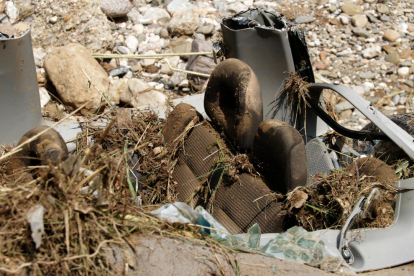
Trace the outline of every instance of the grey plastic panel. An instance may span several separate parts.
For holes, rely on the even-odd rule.
[[[0,112],[0,125],[2,130],[0,133],[0,144],[8,144],[17,143],[23,134],[33,128],[43,124],[43,120],[41,115],[40,102],[36,71],[32,48],[30,31],[27,31],[23,36],[16,38],[4,39],[0,39],[0,101],[1,105]]]
[[[307,85],[312,97],[319,98],[323,89],[330,89],[338,93],[348,101],[373,123],[395,143],[400,147],[414,160],[414,146],[413,137],[397,125],[386,116],[379,111],[366,100],[364,99],[350,88],[346,86],[329,84],[316,83]]]
[[[236,58],[243,61],[251,67],[258,78],[262,92],[263,102],[263,110],[264,120],[268,119],[272,119],[271,104],[280,88],[285,78],[289,76],[288,72],[294,72],[295,70],[287,33],[286,28],[281,30],[262,27],[250,28],[239,30],[233,30],[221,23],[223,34],[223,41],[226,47],[226,58]],[[295,116],[291,116],[290,111],[286,106],[282,106],[275,118],[293,125]],[[282,99],[281,104],[286,103]]]
[[[308,166],[307,174],[308,172],[307,181],[308,185],[313,184],[310,183],[312,176],[318,173],[330,174],[332,169],[334,169],[334,166],[327,149],[325,145],[320,138],[316,138],[309,141],[306,146],[306,150],[307,168]]]

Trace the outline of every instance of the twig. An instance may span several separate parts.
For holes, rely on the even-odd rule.
[[[116,58],[120,58],[141,59],[159,59],[163,57],[174,56],[184,56],[205,55],[211,55],[214,53],[212,52],[192,52],[188,53],[173,53],[159,54],[139,55],[133,55],[113,54],[93,54],[92,56],[95,58],[101,58],[105,59]]]
[[[169,67],[172,71],[176,71],[185,73],[195,75],[209,78],[210,76],[209,74],[205,74],[192,71],[180,69],[172,67],[168,60],[166,58],[165,60],[167,63]]]
[[[68,210],[64,210],[63,214],[64,214],[65,232],[65,241],[67,253],[69,256],[70,251],[70,247],[69,232],[70,234],[69,227],[69,217]]]
[[[84,184],[95,177],[99,172],[105,168],[106,168],[106,165],[105,165],[100,168],[84,179],[73,189],[72,194],[73,194],[79,190]]]
[[[62,119],[46,129],[42,131],[36,135],[32,137],[16,147],[12,150],[6,154],[1,157],[0,156],[0,161],[22,150],[22,147],[27,144],[33,141],[48,131],[53,128],[67,119],[72,116],[87,105],[90,101],[88,101],[77,109]]]

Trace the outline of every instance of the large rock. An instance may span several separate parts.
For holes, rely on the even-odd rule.
[[[172,36],[187,35],[192,35],[198,27],[199,25],[200,20],[199,15],[189,10],[180,10],[175,13],[173,19],[169,22],[168,29],[170,33]]]
[[[212,56],[190,56],[186,69],[186,70],[193,71],[206,74],[211,74],[216,65]],[[192,52],[206,52],[211,51],[212,47],[212,42],[203,40],[195,39],[192,44]],[[200,91],[203,87],[204,83],[207,81],[207,77],[202,77],[190,74],[188,74],[188,79],[190,83],[195,89],[195,90]]]
[[[106,103],[100,99],[102,98],[101,92],[107,94],[109,83],[108,74],[90,54],[88,50],[83,46],[79,44],[69,44],[68,46],[53,48],[44,61],[44,68],[49,78],[56,88],[57,92],[63,103],[71,109],[76,109],[87,102],[90,101],[81,111],[81,115],[88,115],[96,112]],[[89,77],[91,81],[87,78]]]
[[[161,104],[165,104],[168,98],[167,95],[159,91],[153,90],[154,88],[141,79],[131,78],[128,82],[124,90],[120,96],[121,101],[134,107],[135,108],[157,103]]]
[[[347,14],[351,16],[357,15],[358,14],[362,14],[363,10],[361,6],[359,5],[357,5],[349,1],[350,2],[347,2],[341,6],[342,11]]]
[[[126,16],[131,10],[133,6],[128,0],[100,0],[99,4],[103,12],[109,17],[115,18],[120,17]]]

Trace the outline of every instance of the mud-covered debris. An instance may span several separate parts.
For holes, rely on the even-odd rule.
[[[394,213],[393,206],[395,202],[397,191],[392,182],[396,179],[395,174],[391,168],[384,163],[378,160],[371,162],[373,158],[363,159],[358,160],[359,167],[358,174],[354,169],[354,163],[349,166],[347,170],[336,170],[328,175],[323,174],[314,176],[317,183],[311,186],[303,187],[297,189],[289,196],[285,203],[284,208],[290,216],[294,217],[298,224],[308,231],[314,231],[328,228],[341,229],[346,220],[361,196],[367,197],[373,188],[378,188],[380,193],[376,211],[378,216],[373,220],[363,220],[357,227],[379,228],[391,225],[394,219]],[[371,169],[379,161],[381,163],[380,169],[376,175]],[[305,197],[308,199],[302,202]]]

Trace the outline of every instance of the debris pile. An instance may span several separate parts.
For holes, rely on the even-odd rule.
[[[394,219],[394,214],[393,207],[395,203],[397,191],[394,184],[396,176],[392,169],[384,163],[386,171],[390,171],[389,175],[380,175],[367,172],[367,167],[371,166],[376,167],[375,159],[368,158],[368,159],[363,158],[365,162],[355,162],[350,165],[347,170],[337,170],[328,175],[324,174],[315,175],[313,179],[317,183],[310,186],[298,188],[288,194],[284,208],[287,212],[300,226],[309,231],[314,231],[324,229],[341,229],[361,196],[367,197],[374,188],[378,188],[380,192],[375,217],[361,221],[356,227],[361,228],[380,228],[390,226]],[[359,166],[359,168],[355,169],[355,166]]]

